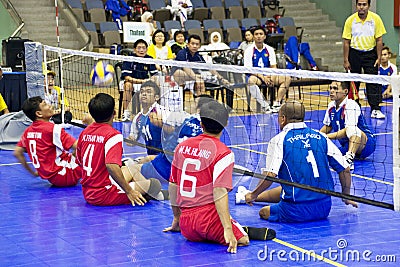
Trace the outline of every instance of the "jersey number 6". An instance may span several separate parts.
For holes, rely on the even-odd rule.
[[[186,174],[186,170],[188,165],[190,164],[195,166],[196,171],[200,170],[200,166],[201,164],[200,160],[196,159],[186,158],[183,163],[181,179],[180,184],[180,192],[181,196],[190,198],[194,198],[195,197],[196,189],[197,178],[194,176]],[[191,189],[190,191],[186,191],[184,187],[185,180],[192,183]]]

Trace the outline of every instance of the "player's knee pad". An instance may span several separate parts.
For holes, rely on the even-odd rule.
[[[347,127],[346,128],[346,136],[349,138],[353,136],[356,136],[361,138],[361,130],[356,126],[349,126]]]
[[[149,179],[150,183],[149,188],[147,193],[152,197],[156,197],[161,190],[161,185],[160,181],[154,178],[151,178]]]

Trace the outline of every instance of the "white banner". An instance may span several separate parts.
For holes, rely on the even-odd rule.
[[[123,42],[126,43],[133,43],[139,39],[142,39],[149,43],[151,42],[151,29],[149,23],[135,22],[123,22]]]

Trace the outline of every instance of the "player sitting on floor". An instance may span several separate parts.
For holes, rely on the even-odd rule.
[[[390,57],[391,59],[392,54],[389,47],[385,46],[382,49],[381,63],[379,69],[379,75],[387,75],[385,76],[397,75],[397,66],[390,62]],[[388,99],[393,98],[392,87],[389,83],[388,85],[382,85],[382,99]]]
[[[68,152],[71,148],[75,150],[77,143],[73,137],[66,133],[64,129],[59,125],[54,124],[49,121],[54,114],[53,107],[40,97],[38,96],[27,99],[23,104],[22,109],[26,116],[32,120],[33,122],[24,132],[14,151],[14,155],[23,166],[34,176],[38,176],[56,186],[63,187],[76,185],[81,176],[81,169],[75,161],[75,156]],[[27,152],[36,171],[29,166],[23,152]]]
[[[163,149],[166,153],[163,152],[158,154],[152,161],[141,164],[136,164],[130,159],[123,163],[129,168],[129,172],[123,175],[127,176],[131,174],[134,181],[139,177],[140,179],[147,178],[155,178],[163,182],[169,181],[171,170],[171,164],[173,156],[167,153],[173,153],[178,143],[179,143],[191,137],[197,136],[202,133],[202,129],[200,125],[200,119],[199,114],[191,115],[185,112],[171,112],[167,119],[168,123],[163,123],[164,120],[159,113],[152,112],[150,116],[150,120],[152,123],[163,127],[162,136],[162,145]],[[201,106],[207,103],[215,100],[209,95],[202,95],[197,98],[197,107],[198,113]],[[167,192],[163,191],[164,195],[155,199],[162,200],[167,198]]]
[[[122,163],[123,137],[121,133],[112,127],[113,119],[115,115],[115,102],[113,97],[107,94],[100,93],[91,99],[88,105],[89,111],[95,122],[91,124],[80,134],[76,151],[78,161],[83,168],[81,181],[84,198],[89,204],[103,206],[107,206],[127,204],[137,205],[143,205],[147,201],[142,194],[147,194],[152,197],[157,195],[161,189],[161,185],[158,180],[152,179],[133,182],[128,184],[123,175],[121,168]]]
[[[142,108],[140,112],[135,116],[132,122],[130,132],[128,139],[136,141],[142,136],[145,142],[147,149],[147,153],[149,156],[139,162],[144,163],[154,159],[155,155],[159,154],[162,150],[161,140],[161,136],[162,128],[159,126],[151,122],[150,117],[150,113],[160,114],[164,114],[160,116],[166,120],[168,111],[162,106],[157,103],[160,98],[160,89],[156,82],[148,81],[143,83],[139,92],[139,100]]]
[[[191,241],[212,241],[229,246],[227,252],[236,253],[238,245],[248,245],[251,238],[263,240],[275,238],[275,233],[272,229],[244,227],[231,218],[228,203],[228,193],[232,188],[232,175],[234,163],[234,153],[219,140],[223,130],[227,123],[229,115],[225,107],[215,100],[202,106],[200,111],[201,123],[204,133],[196,137],[190,138],[177,146],[172,165],[169,189],[171,204],[174,216],[172,225],[164,229],[164,232],[173,231],[181,231],[182,235]]]
[[[327,136],[306,126],[304,122],[305,109],[302,103],[294,101],[283,104],[279,112],[278,122],[282,131],[269,142],[266,159],[266,166],[263,170],[264,175],[272,177],[278,176],[279,179],[332,191],[334,190],[334,183],[329,166],[339,173],[339,177],[342,188],[342,193],[349,194],[351,185],[351,174],[347,163],[339,150]],[[274,205],[263,207],[259,212],[260,217],[269,221],[282,222],[299,222],[319,220],[327,218],[331,208],[331,196],[283,184],[270,190],[264,191],[271,186],[272,182],[267,180],[261,180],[256,188],[245,196],[246,203],[251,205],[254,201],[278,203]],[[357,207],[357,203],[349,200],[344,200],[345,203]]]
[[[339,140],[341,147],[339,148],[353,170],[353,161],[355,157],[361,158],[362,159],[367,157],[374,152],[376,144],[376,138],[368,126],[358,104],[354,100],[348,99],[347,95],[349,91],[350,86],[348,82],[343,82],[333,81],[330,86],[330,99],[332,100],[329,104],[323,121],[324,125],[320,131],[327,134],[328,138]]]

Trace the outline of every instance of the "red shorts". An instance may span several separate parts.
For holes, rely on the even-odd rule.
[[[67,168],[65,168],[65,172],[66,171],[64,175],[58,174],[48,179],[49,182],[53,185],[59,187],[64,187],[73,186],[77,185],[78,182],[81,177],[82,173],[82,169],[79,165],[73,169]]]
[[[211,241],[226,245],[224,234],[224,229],[220,220],[218,213],[216,209],[215,204],[209,204],[204,206],[182,210],[182,213],[180,217],[180,226],[182,235],[189,240],[197,242],[204,241]],[[247,235],[242,227],[239,223],[232,219],[231,220],[233,233],[238,241],[243,236]]]
[[[121,190],[114,185],[113,185],[107,189],[105,188],[82,188],[84,197],[87,202],[92,205],[103,206],[114,206],[118,205],[131,204],[131,202],[127,196],[126,193]]]

